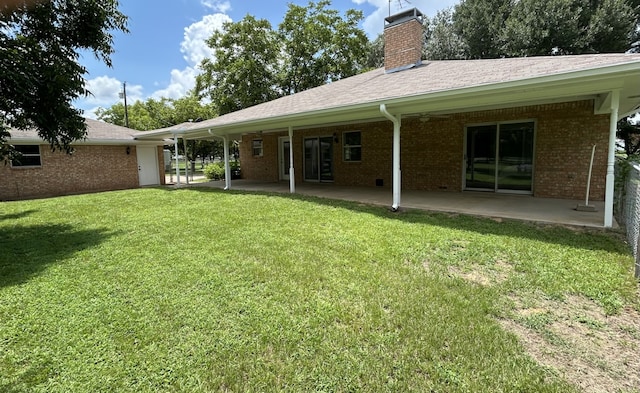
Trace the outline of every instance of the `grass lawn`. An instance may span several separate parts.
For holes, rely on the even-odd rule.
[[[638,316],[637,282],[632,277],[633,260],[619,233],[580,231],[521,223],[410,211],[391,213],[382,208],[321,199],[198,189],[142,189],[0,204],[0,391],[16,392],[295,391],[381,392],[569,392],[589,389],[574,380],[574,374],[553,364],[581,359],[602,383],[595,388],[638,391],[640,384],[616,365],[618,360],[634,369],[637,360],[625,358],[626,349],[637,358],[640,327],[624,315]],[[564,333],[584,330],[584,340],[614,332],[624,338],[620,348],[608,346],[601,353],[584,350]],[[606,360],[604,353],[615,352],[615,359]]]

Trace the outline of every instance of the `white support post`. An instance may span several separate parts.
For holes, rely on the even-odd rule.
[[[615,143],[619,110],[620,90],[616,90],[611,93],[610,131],[609,138],[607,168],[605,198],[604,227],[611,228],[613,224],[614,193],[615,175]]]
[[[290,189],[290,193],[295,193],[295,174],[294,167],[293,144],[293,127],[289,126],[288,130],[289,140],[289,158],[290,164],[289,171]]]
[[[190,163],[188,159],[187,148],[187,142],[185,138],[183,136],[183,141],[185,164],[185,172],[186,184],[189,185],[189,174],[190,170],[189,169]]]
[[[224,136],[223,139],[224,156],[225,176],[225,185],[224,190],[229,190],[231,187],[231,173],[229,159],[229,141],[227,136]]]
[[[180,172],[179,167],[178,148],[178,138],[176,134],[174,134],[174,148],[175,158],[177,186],[180,186]]]
[[[400,143],[401,117],[391,115],[387,110],[385,104],[380,104],[380,112],[393,123],[393,165],[392,169],[393,173],[393,199],[392,210],[396,211],[399,209],[401,201],[401,175],[400,154],[401,156]]]

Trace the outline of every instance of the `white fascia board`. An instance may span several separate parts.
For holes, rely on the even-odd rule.
[[[158,141],[139,141],[132,139],[86,139],[72,142],[72,146],[86,145],[95,146],[113,146],[117,145],[121,146],[128,145],[147,145],[160,146],[166,144]],[[8,139],[8,142],[15,145],[18,144],[28,144],[49,145],[49,142],[38,138],[24,138],[16,137]]]
[[[136,140],[153,140],[160,141],[173,138],[176,136],[182,137],[181,136],[186,134],[190,131],[186,129],[178,129],[174,130],[166,130],[146,131],[142,131],[134,133],[133,136]]]

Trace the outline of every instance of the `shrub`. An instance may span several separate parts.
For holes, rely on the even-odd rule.
[[[225,171],[224,167],[224,163],[220,162],[209,164],[204,168],[204,173],[205,177],[209,180],[220,180],[224,179]]]

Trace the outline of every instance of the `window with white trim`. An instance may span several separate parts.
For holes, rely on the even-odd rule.
[[[21,154],[11,160],[11,167],[41,167],[41,162],[40,145],[15,145],[14,147],[17,152]]]
[[[252,154],[254,157],[256,156],[260,157],[263,156],[263,140],[261,139],[254,139],[252,142]]]
[[[361,131],[350,131],[343,133],[343,160],[351,162],[357,162],[361,161],[362,150],[361,143]]]

